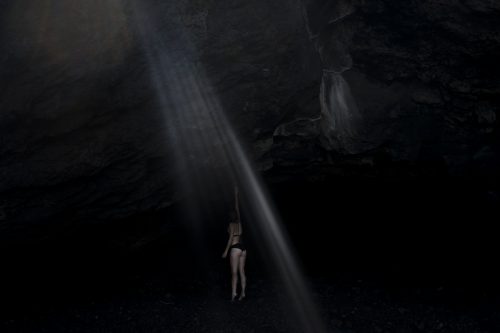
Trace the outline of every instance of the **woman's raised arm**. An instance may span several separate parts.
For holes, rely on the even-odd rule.
[[[235,184],[235,208],[237,216],[237,219],[240,224],[241,222],[240,216],[239,203],[239,191],[237,186]]]

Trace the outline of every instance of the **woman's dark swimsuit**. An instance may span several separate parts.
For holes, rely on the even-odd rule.
[[[237,243],[230,246],[229,251],[233,248],[235,248],[239,249],[243,251],[247,250],[246,249],[241,239],[241,235],[232,234],[234,235],[232,236],[240,236],[240,241]]]

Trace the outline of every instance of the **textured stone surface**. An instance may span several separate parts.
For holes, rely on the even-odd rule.
[[[343,73],[362,119],[356,122],[357,133],[352,135],[351,143],[344,140],[344,145],[354,144],[356,153],[382,147],[393,159],[414,161],[430,159],[436,160],[443,159],[452,173],[466,174],[474,168],[487,164],[498,166],[498,124],[496,120],[499,104],[499,75],[495,62],[500,54],[500,25],[497,21],[500,6],[491,2],[477,1],[434,1],[407,3],[392,1],[341,1],[333,3],[328,1],[312,0],[306,2],[310,33],[321,56],[323,68]],[[490,160],[479,162],[472,156],[485,149],[496,152],[489,155]],[[342,132],[327,133],[334,138]],[[342,141],[336,147],[342,148]]]
[[[500,5],[491,1],[436,0],[421,2],[343,0],[265,1],[199,1],[195,0],[163,1],[142,1],[162,37],[171,42],[181,29],[191,42],[189,50],[178,43],[169,44],[179,56],[192,57],[206,72],[236,129],[252,147],[253,157],[263,169],[285,166],[299,169],[304,165],[321,165],[317,170],[343,175],[354,163],[361,174],[380,159],[418,163],[429,161],[442,165],[452,174],[498,178],[499,157],[498,110],[500,103],[499,60],[500,52]],[[166,207],[176,200],[175,175],[170,167],[173,157],[168,149],[165,120],[157,102],[138,30],[134,25],[133,2],[114,0],[96,2],[15,0],[0,3],[0,144],[0,227],[4,236],[32,234],[37,238],[79,222],[94,222],[125,217]],[[327,99],[333,86],[351,94],[347,99],[351,111],[354,100],[357,116],[335,113]]]
[[[101,2],[33,1],[2,1],[1,8],[0,102],[3,108],[0,117],[0,224],[4,236],[9,237],[11,231],[24,237],[25,233],[48,234],[64,225],[70,226],[78,221],[92,222],[125,217],[142,212],[160,209],[171,204],[177,191],[172,184],[176,177],[171,168],[173,157],[168,149],[166,120],[157,102],[141,38],[140,28],[135,25],[134,3],[115,0]],[[288,113],[301,111],[303,92],[309,89],[311,97],[315,96],[318,66],[314,69],[315,53],[306,34],[299,1],[228,1],[185,1],[146,1],[140,3],[141,10],[149,16],[157,32],[152,41],[165,42],[172,54],[199,62],[215,86],[224,106],[242,134],[251,142],[255,142],[255,153],[257,157],[269,150],[274,129]]]

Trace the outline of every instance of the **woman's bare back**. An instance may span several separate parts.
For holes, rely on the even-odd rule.
[[[230,222],[230,228],[229,232],[233,235],[231,246],[232,245],[242,242],[241,241],[242,232],[241,223],[236,223],[232,222],[231,224]]]

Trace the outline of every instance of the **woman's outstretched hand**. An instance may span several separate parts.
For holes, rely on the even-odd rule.
[[[222,255],[222,258],[226,258],[227,257],[227,253],[225,251]]]

